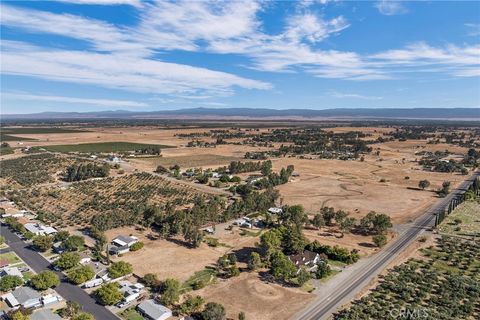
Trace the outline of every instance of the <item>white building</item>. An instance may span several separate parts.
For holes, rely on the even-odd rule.
[[[38,307],[42,305],[41,296],[38,292],[33,289],[29,287],[19,287],[13,291],[2,296],[2,300],[6,302],[11,308],[21,306],[25,308],[33,308]]]
[[[28,231],[36,235],[49,235],[57,233],[57,231],[55,228],[48,226],[42,225],[38,223],[26,223],[24,226]]]
[[[172,311],[168,308],[159,303],[152,299],[150,299],[142,302],[137,306],[137,310],[145,317],[148,319],[153,320],[165,320],[171,317],[172,317]]]
[[[268,213],[269,212],[273,214],[279,214],[283,212],[282,208],[274,207],[272,207],[268,209]]]
[[[4,268],[0,270],[0,277],[3,277],[7,275],[13,276],[17,276],[21,278],[23,278],[23,276],[20,270],[16,267],[4,267]]]
[[[118,236],[112,240],[112,246],[109,247],[109,251],[114,254],[122,254],[130,251],[130,247],[134,244],[138,242],[138,238],[134,236],[125,236],[121,235],[119,236]]]
[[[120,286],[120,290],[123,294],[123,298],[122,302],[129,303],[137,299],[145,292],[144,289],[144,285],[139,283],[132,284],[130,281],[117,281]]]

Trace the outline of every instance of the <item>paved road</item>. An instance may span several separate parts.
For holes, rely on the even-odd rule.
[[[94,299],[89,296],[86,292],[79,287],[67,282],[64,275],[60,272],[56,272],[62,281],[55,289],[64,299],[78,302],[83,307],[83,311],[93,314],[96,320],[118,320],[119,318],[104,307],[96,303]],[[0,226],[0,234],[6,238],[6,242],[15,253],[37,273],[49,269],[50,263],[45,258],[35,251],[28,248],[28,244],[21,240],[17,235],[12,232],[5,226]]]
[[[352,299],[401,252],[407,248],[412,241],[428,227],[433,225],[435,220],[435,214],[445,209],[453,198],[463,193],[470,182],[477,177],[480,177],[480,172],[477,172],[466,180],[446,197],[439,200],[426,211],[425,214],[417,219],[381,252],[372,257],[360,268],[341,281],[330,294],[325,295],[321,295],[302,311],[293,318],[303,320],[315,320],[328,319],[341,306]]]

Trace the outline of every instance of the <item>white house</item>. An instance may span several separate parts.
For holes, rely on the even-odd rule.
[[[91,261],[92,260],[90,256],[84,252],[81,252],[80,255],[80,264],[85,265],[89,264]]]
[[[112,240],[112,246],[109,247],[109,251],[114,254],[122,254],[127,252],[130,251],[130,247],[134,244],[138,242],[138,238],[134,236],[125,236],[122,235],[118,236]]]
[[[272,207],[268,209],[268,213],[269,212],[273,214],[279,214],[283,212],[282,208],[274,207]]]
[[[42,225],[38,223],[26,223],[24,226],[28,231],[36,235],[49,235],[57,233],[57,231],[55,228],[48,226]]]
[[[100,285],[105,281],[101,278],[97,278],[90,280],[84,283],[84,288],[92,288]]]
[[[123,302],[128,303],[133,301],[137,299],[145,292],[144,289],[144,285],[139,283],[132,284],[130,281],[118,281],[118,283],[120,287],[120,291],[122,292],[123,296]]]
[[[42,305],[41,299],[41,295],[35,290],[29,287],[19,287],[13,291],[2,296],[2,300],[6,302],[11,308],[21,306],[25,308],[33,308],[38,307]]]
[[[292,255],[289,256],[289,259],[294,263],[297,268],[298,272],[302,267],[304,267],[309,271],[313,271],[317,268],[317,264],[320,260],[320,258],[319,254],[308,250],[304,250],[303,253]]]
[[[13,276],[17,276],[21,278],[23,278],[23,276],[20,270],[16,267],[6,267],[0,270],[0,277],[3,277],[7,275]]]
[[[159,303],[152,299],[150,299],[142,302],[137,306],[137,310],[145,317],[148,319],[153,320],[165,320],[171,317],[172,317],[172,311],[168,308]]]

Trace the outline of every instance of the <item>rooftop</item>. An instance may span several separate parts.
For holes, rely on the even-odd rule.
[[[30,320],[62,320],[62,319],[59,315],[54,313],[49,309],[41,309],[43,310],[39,310],[32,313],[29,317]]]
[[[144,301],[139,304],[137,308],[143,313],[153,319],[158,319],[165,315],[165,314],[169,314],[171,317],[172,311],[168,308],[166,307],[152,299],[150,299]]]

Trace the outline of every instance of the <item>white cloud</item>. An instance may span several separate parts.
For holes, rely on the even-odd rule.
[[[81,51],[74,51],[45,49],[16,42],[4,41],[2,45],[2,73],[6,74],[27,76],[59,81],[100,85],[106,87],[142,92],[161,93],[181,93],[214,92],[218,94],[230,94],[233,87],[240,87],[250,89],[267,89],[272,88],[270,84],[237,76],[229,73],[214,71],[208,69],[129,56],[113,54],[104,54]],[[19,46],[24,49],[19,51]]]
[[[464,25],[469,29],[468,35],[471,36],[476,37],[480,36],[480,23],[468,23]]]
[[[408,11],[403,5],[400,1],[392,0],[382,0],[377,2],[376,2],[374,6],[378,9],[381,14],[390,16],[393,15],[397,15],[407,13]]]
[[[133,6],[138,7],[142,6],[141,0],[54,0],[54,1],[74,4],[87,5],[129,5]]]
[[[100,99],[82,98],[61,96],[41,95],[27,94],[5,93],[2,95],[3,99],[10,99],[32,101],[59,102],[73,104],[87,104],[100,106],[117,107],[145,107],[149,104],[135,101],[123,100]]]
[[[331,94],[332,97],[339,98],[341,99],[344,98],[367,100],[382,100],[383,98],[384,97],[376,96],[372,96],[364,95],[353,93],[343,93],[335,91],[332,91]]]

